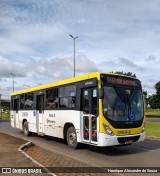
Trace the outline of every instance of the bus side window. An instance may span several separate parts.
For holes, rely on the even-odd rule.
[[[60,97],[59,101],[59,105],[60,107],[69,108],[75,108],[76,104],[76,85],[70,85],[68,86],[60,87],[60,94],[59,98]]]
[[[33,93],[27,93],[29,94],[25,94],[25,109],[33,109],[33,97],[34,99]]]
[[[47,109],[58,108],[58,88],[53,88],[55,89],[50,89],[46,91],[46,107]]]
[[[18,113],[19,107],[19,99],[15,99],[14,102],[14,112],[15,110],[17,114]]]
[[[11,97],[11,110],[14,110],[14,101]]]
[[[24,94],[22,95],[20,95],[20,109],[23,110],[24,108],[25,103]]]

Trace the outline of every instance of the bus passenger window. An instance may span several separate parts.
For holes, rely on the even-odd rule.
[[[33,109],[33,93],[29,93],[25,95],[25,109]]]
[[[75,108],[76,104],[76,85],[70,85],[68,86],[60,87],[60,101],[59,99],[60,103],[59,105],[60,107],[71,108]]]
[[[20,109],[23,110],[24,109],[25,101],[24,94],[22,95],[20,95]]]
[[[11,97],[11,110],[14,110],[14,101]]]
[[[47,90],[46,93],[46,108],[49,109],[58,108],[58,88],[54,88],[54,89]]]
[[[60,98],[60,107],[73,108],[75,107],[75,97],[70,97],[72,96],[68,97],[64,97]]]
[[[18,113],[19,107],[19,101],[20,100],[16,99],[14,101],[14,112],[15,110],[17,114]]]

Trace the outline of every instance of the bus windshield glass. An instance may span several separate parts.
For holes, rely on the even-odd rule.
[[[128,87],[130,88],[123,86],[121,87],[117,86],[113,85],[115,86],[103,86],[104,90],[103,107],[103,113],[105,117],[105,118],[109,119],[113,121],[117,121],[130,122],[138,121],[142,120],[143,116],[143,102],[142,93],[141,89],[136,89],[133,87]]]
[[[126,122],[128,123],[133,122],[142,121],[144,115],[142,89],[140,81],[137,79],[125,76],[115,75],[101,74],[101,79],[104,91],[103,106],[103,113],[106,119],[110,120],[114,122]]]

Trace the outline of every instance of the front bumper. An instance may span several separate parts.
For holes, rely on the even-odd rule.
[[[143,141],[145,138],[145,132],[142,133],[134,135],[118,136],[111,136],[103,133],[99,133],[99,139],[98,146],[110,146],[121,145],[128,144],[130,141],[137,142]]]

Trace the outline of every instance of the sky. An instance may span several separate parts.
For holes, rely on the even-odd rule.
[[[109,72],[113,71],[133,72],[142,82],[143,88],[151,95],[155,93],[154,84],[160,80],[160,0],[83,0],[0,0],[0,91],[3,99],[10,99],[10,94],[13,88],[11,72],[14,74],[15,87],[15,91],[68,78],[73,77],[73,39],[68,35],[79,36],[76,40],[76,75],[80,75],[96,71],[102,71]]]

